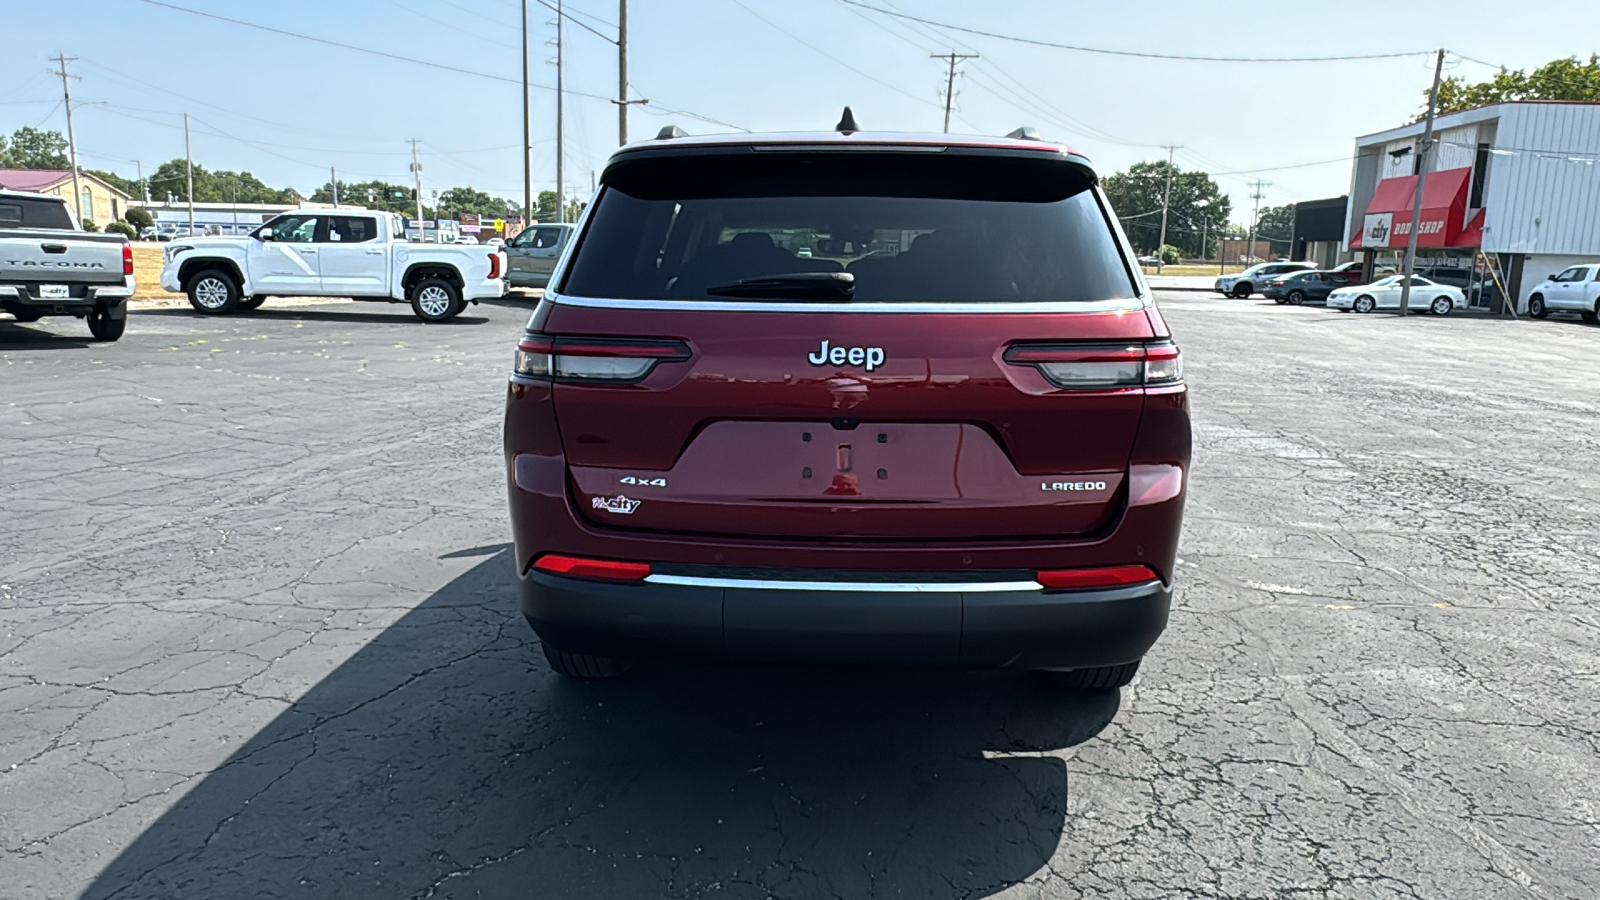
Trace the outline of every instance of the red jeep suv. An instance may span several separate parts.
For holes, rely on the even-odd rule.
[[[671,129],[618,151],[516,349],[503,431],[521,605],[555,671],[582,679],[619,675],[638,657],[932,667],[1011,667],[1047,671],[1069,689],[1124,686],[1167,623],[1190,453],[1190,426],[1180,356],[1086,158],[1018,131],[1006,139],[854,132],[690,137]]]

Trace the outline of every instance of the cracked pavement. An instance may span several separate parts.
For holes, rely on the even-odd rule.
[[[1173,293],[1162,306],[1185,351],[1195,416],[1196,452],[1173,622],[1127,690],[1070,698],[1012,672],[883,672],[648,665],[614,685],[565,684],[550,673],[515,605],[499,443],[504,377],[527,304],[481,305],[446,326],[422,326],[402,306],[332,303],[208,319],[181,309],[136,311],[121,343],[89,344],[75,320],[0,325],[0,874],[0,898],[935,897],[1600,897],[1600,473],[1600,330],[1574,322],[1376,317]]]

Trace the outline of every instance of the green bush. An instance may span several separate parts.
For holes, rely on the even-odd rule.
[[[89,232],[97,232],[101,230],[99,226],[91,220],[86,219],[81,222],[84,231]]]
[[[155,225],[152,214],[143,207],[131,207],[126,211],[125,218],[128,223],[136,229],[142,229]]]
[[[1160,258],[1165,265],[1173,265],[1178,263],[1182,260],[1182,255],[1178,248],[1169,244],[1162,246],[1156,255]]]
[[[104,230],[109,233],[115,233],[123,235],[131,240],[137,237],[137,231],[134,226],[126,222],[118,221],[114,221],[106,226]]]

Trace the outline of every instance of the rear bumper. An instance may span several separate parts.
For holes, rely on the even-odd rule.
[[[1158,581],[1117,588],[1082,591],[1011,590],[936,591],[829,588],[816,590],[754,582],[751,587],[728,586],[713,578],[693,584],[622,583],[558,576],[532,570],[520,576],[519,591],[522,611],[539,635],[568,651],[612,656],[877,666],[1063,669],[1124,664],[1141,658],[1164,630],[1170,609],[1171,589]]]
[[[482,279],[467,285],[463,292],[465,300],[497,299],[504,296],[507,288],[506,283],[498,277],[493,279]]]
[[[0,285],[0,307],[8,311],[26,311],[45,315],[56,314],[84,315],[99,306],[107,306],[118,318],[135,288],[134,280],[130,275],[123,283],[104,285],[90,285],[75,293],[80,295],[63,298],[39,298],[27,285]]]

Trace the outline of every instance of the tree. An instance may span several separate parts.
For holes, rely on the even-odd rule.
[[[411,215],[415,215],[416,205],[412,186],[372,180],[352,183],[342,181],[338,182],[338,199],[340,203]],[[315,190],[309,198],[311,202],[330,203],[334,200],[333,183],[328,181]]]
[[[1161,247],[1157,255],[1165,265],[1174,265],[1181,262],[1182,256],[1181,251],[1175,245],[1167,244]]]
[[[132,197],[140,197],[138,182],[126,179],[112,172],[104,170],[85,169],[84,171],[97,177]]]
[[[1498,102],[1525,100],[1586,101],[1600,103],[1600,55],[1592,54],[1586,64],[1575,57],[1554,60],[1532,71],[1502,69],[1489,80],[1469,84],[1464,77],[1455,76],[1441,81],[1437,111],[1441,114],[1459,111]],[[1426,91],[1423,110],[1418,119],[1425,115]]]
[[[109,233],[116,233],[121,234],[131,240],[137,238],[137,231],[130,223],[119,221],[114,221],[105,226],[105,231]]]
[[[69,144],[59,131],[45,131],[25,126],[14,131],[9,142],[9,149],[4,149],[4,142],[0,140],[0,163],[9,168],[62,170],[70,166],[66,151]]]
[[[441,193],[439,200],[440,214],[455,217],[461,213],[478,213],[491,220],[495,218],[507,218],[521,215],[520,204],[467,186],[449,189]]]
[[[1288,242],[1292,238],[1295,204],[1287,204],[1279,206],[1261,208],[1256,227],[1257,239]]]
[[[127,209],[124,218],[127,223],[137,229],[141,230],[154,225],[154,219],[151,213],[144,208],[135,206]]]
[[[1113,174],[1103,180],[1102,186],[1136,251],[1141,254],[1153,252],[1159,244],[1162,202],[1168,173],[1172,173],[1167,235],[1168,243],[1178,248],[1186,257],[1209,257],[1209,247],[1201,247],[1203,237],[1206,244],[1213,245],[1218,230],[1231,214],[1231,202],[1204,171],[1185,172],[1163,160],[1135,163],[1127,171]]]

